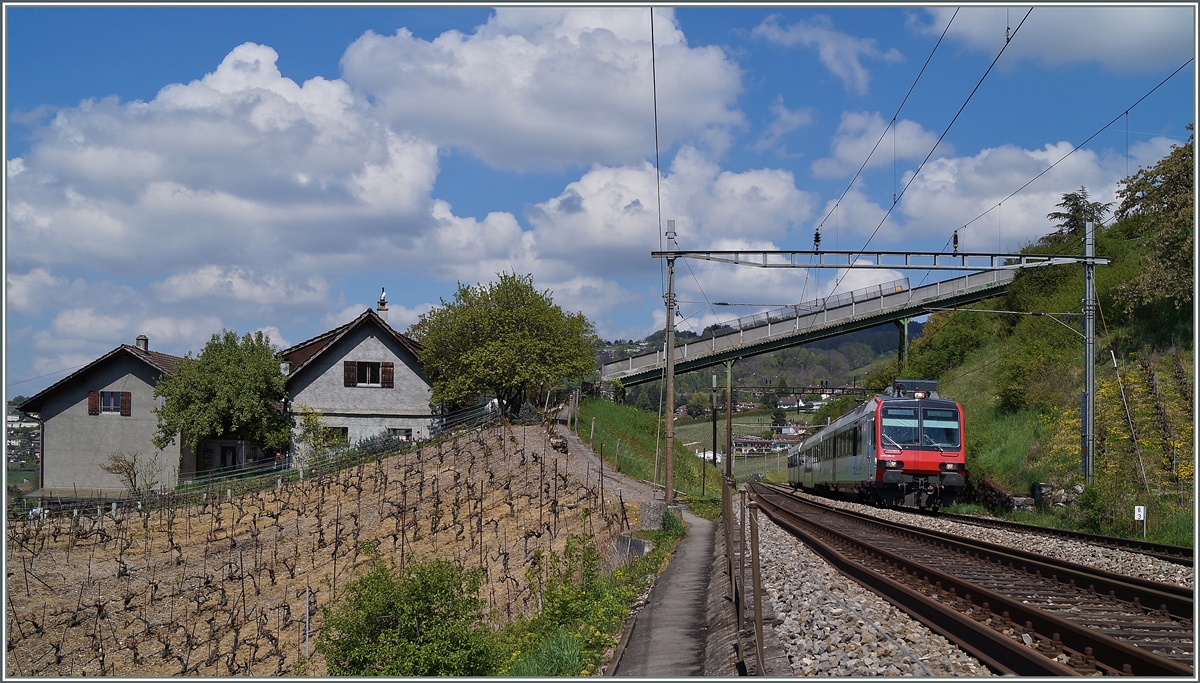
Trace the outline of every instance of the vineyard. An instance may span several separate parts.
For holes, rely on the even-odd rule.
[[[374,556],[392,557],[400,564],[417,557],[447,557],[487,572],[481,594],[499,623],[534,609],[525,570],[537,550],[562,551],[569,536],[587,534],[604,549],[637,512],[618,487],[586,459],[552,450],[547,429],[493,423],[449,439],[347,468],[240,494],[223,487],[204,491],[200,504],[174,505],[169,497],[143,508],[106,509],[9,520],[7,530],[8,676],[324,675],[327,671],[314,647],[321,609],[335,600],[341,587],[364,570]]]

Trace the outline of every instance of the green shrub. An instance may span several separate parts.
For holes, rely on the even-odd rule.
[[[393,564],[376,560],[369,571],[345,586],[346,594],[334,609],[324,608],[324,622],[317,640],[317,650],[325,656],[328,669],[334,675],[432,676],[439,675],[490,675],[497,672],[500,654],[492,631],[483,621],[483,601],[476,597],[483,575],[481,570],[468,571],[448,560],[436,559],[425,561],[415,561],[397,570]]]

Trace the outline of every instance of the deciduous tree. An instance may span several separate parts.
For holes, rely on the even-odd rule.
[[[703,415],[707,413],[711,406],[711,397],[709,391],[696,391],[691,394],[687,403],[687,411],[689,416],[695,417]]]
[[[441,300],[441,305],[422,315],[408,332],[424,346],[418,357],[432,382],[433,399],[452,405],[461,405],[480,395],[491,394],[498,399],[504,412],[510,415],[516,411],[527,391],[556,385],[565,378],[589,375],[596,370],[596,350],[600,344],[593,325],[582,313],[567,313],[554,303],[549,290],[539,292],[534,287],[531,274],[498,273],[498,281],[471,286],[460,284],[451,302]]]
[[[197,357],[192,357],[190,352],[178,363],[176,371],[158,382],[153,395],[164,398],[162,407],[155,409],[158,419],[158,430],[154,438],[154,446],[164,449],[179,433],[195,452],[203,440],[213,438],[237,438],[256,444],[266,452],[275,453],[288,447],[293,420],[285,413],[286,377],[280,372],[277,354],[268,337],[260,331],[239,338],[234,331],[224,330],[221,335],[214,334]]]
[[[1119,288],[1119,295],[1127,313],[1139,306],[1165,300],[1178,309],[1189,308],[1193,300],[1194,202],[1194,132],[1185,145],[1172,147],[1171,153],[1149,169],[1145,169],[1119,182],[1122,186],[1117,193],[1122,202],[1115,213],[1118,219],[1142,216],[1141,227],[1149,249],[1140,276]],[[1187,130],[1194,130],[1190,123]]]

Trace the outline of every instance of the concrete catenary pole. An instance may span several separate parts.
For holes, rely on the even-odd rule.
[[[665,435],[664,440],[665,456],[664,460],[665,474],[665,505],[670,506],[674,504],[673,459],[674,431],[674,327],[675,307],[673,281],[675,258],[667,258],[668,269],[666,301],[666,316],[665,399]]]
[[[1085,365],[1085,389],[1082,399],[1082,450],[1081,455],[1082,467],[1086,482],[1091,483],[1094,469],[1095,421],[1095,267],[1095,258],[1094,222],[1085,222],[1084,255],[1086,259],[1084,265],[1084,298],[1083,303],[1084,317]]]
[[[733,361],[729,360],[725,362],[727,374],[726,428],[725,476],[731,480],[733,476],[732,463],[733,465],[732,426],[732,369]]]

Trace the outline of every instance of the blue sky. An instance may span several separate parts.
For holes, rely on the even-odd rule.
[[[1045,216],[1064,193],[1086,186],[1095,200],[1112,201],[1120,178],[1163,157],[1195,118],[1195,64],[1186,67],[1134,108],[1129,107],[1195,54],[1195,6],[1049,7],[983,7],[943,7],[698,6],[654,9],[660,175],[656,181],[649,8],[641,7],[46,7],[6,5],[5,395],[30,395],[111,349],[146,333],[154,350],[183,355],[223,328],[266,331],[280,346],[292,345],[357,316],[387,288],[393,326],[403,329],[463,283],[486,282],[505,269],[529,274],[565,308],[586,312],[603,338],[639,338],[663,326],[661,263],[649,257],[668,218],[676,220],[681,249],[810,249],[816,226],[830,249],[941,250],[959,227],[964,250],[1014,250],[1052,229]],[[679,263],[680,300],[784,304],[830,293],[836,274]],[[754,309],[684,304],[684,330],[751,313]],[[937,279],[927,272],[854,271],[836,286],[842,291],[900,277]],[[1128,108],[1129,113],[1025,190],[999,203]],[[948,132],[948,126],[1017,26],[1017,33]],[[891,121],[949,21],[949,30],[895,120]],[[852,188],[850,181],[882,134],[883,141]]]

